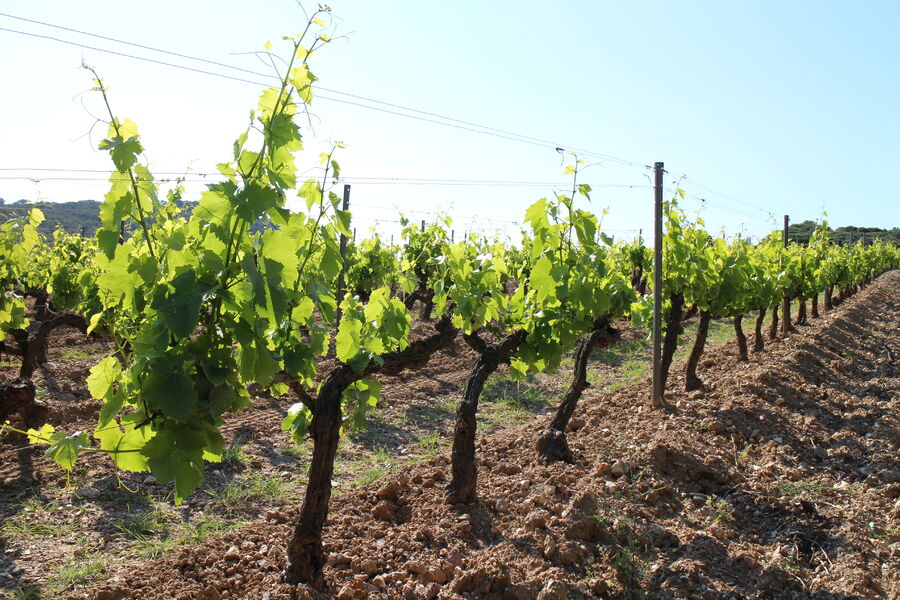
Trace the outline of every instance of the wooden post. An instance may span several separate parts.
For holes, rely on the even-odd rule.
[[[661,334],[662,288],[662,199],[664,162],[656,162],[654,166],[655,175],[654,196],[655,211],[654,234],[654,305],[652,339],[652,359],[653,373],[652,406],[657,407],[664,407],[661,371]]]
[[[791,328],[790,311],[790,291],[783,299],[782,314],[782,336],[786,338],[789,333]],[[783,235],[783,246],[786,250],[788,246],[789,224],[789,216],[784,214]]]
[[[340,306],[344,295],[345,279],[345,266],[344,262],[346,253],[347,239],[346,235],[342,233],[339,238],[339,242],[341,261],[341,269],[339,274],[336,299],[337,303],[336,318],[335,327],[339,326],[342,314]],[[350,194],[351,186],[345,183],[343,191],[343,198],[342,211],[349,211]],[[355,228],[354,230],[354,239],[355,237]]]

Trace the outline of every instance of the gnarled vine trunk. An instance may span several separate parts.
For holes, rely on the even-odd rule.
[[[17,414],[21,416],[26,429],[39,427],[45,422],[48,408],[44,403],[36,400],[36,391],[33,382],[27,378],[19,378],[0,386],[0,423],[4,422]]]
[[[769,330],[769,337],[770,341],[776,340],[777,336],[779,320],[779,314],[778,316],[779,308],[777,304],[772,307],[772,315],[771,324]]]
[[[561,461],[571,462],[573,457],[565,435],[568,425],[583,391],[590,385],[587,381],[587,368],[590,356],[593,350],[606,347],[616,342],[620,337],[618,331],[608,327],[608,318],[604,318],[596,323],[592,331],[583,337],[576,346],[572,380],[566,394],[559,406],[553,420],[537,440],[536,448],[540,457],[547,461]]]
[[[819,318],[820,316],[818,305],[818,298],[819,298],[818,294],[813,294],[811,301],[811,314],[812,318]]]
[[[43,321],[50,317],[51,313],[51,310],[48,292],[44,289],[36,289],[32,290],[29,290],[29,294],[33,296],[34,300],[34,312],[35,320],[39,321]]]
[[[791,317],[790,302],[792,299],[792,297],[786,297],[788,310],[782,310],[782,331],[789,332],[796,331],[791,321]]]
[[[807,325],[807,313],[806,300],[804,295],[798,295],[799,303],[797,321],[797,325]]]
[[[824,295],[824,306],[826,311],[829,311],[833,309],[832,298],[833,290],[833,286],[825,286]]]
[[[322,569],[327,561],[322,543],[322,533],[327,516],[331,492],[331,483],[342,421],[342,395],[349,386],[364,377],[378,373],[395,376],[405,369],[417,369],[425,365],[434,353],[451,344],[457,333],[446,316],[437,323],[437,333],[412,343],[404,350],[382,355],[380,364],[373,360],[362,373],[358,372],[348,365],[340,364],[328,374],[315,399],[306,399],[312,414],[309,430],[314,443],[306,492],[300,515],[287,546],[287,561],[283,575],[286,582],[292,584],[305,583],[321,588],[324,582]]]
[[[511,356],[525,340],[526,332],[518,331],[507,336],[499,344],[489,344],[476,334],[464,334],[464,339],[479,355],[466,383],[463,399],[457,410],[451,458],[451,480],[444,492],[445,501],[451,504],[460,503],[469,504],[475,501],[477,493],[477,467],[475,453],[476,429],[477,425],[476,418],[479,398],[488,377],[502,364],[509,362]]]
[[[767,309],[762,307],[759,312],[755,325],[753,352],[760,352],[764,350],[764,343],[762,329]]]
[[[696,375],[696,370],[703,353],[708,333],[711,316],[709,312],[701,310],[699,322],[696,337],[686,365],[685,376],[685,391],[691,391],[701,389],[703,385],[702,380]]]
[[[47,362],[47,345],[49,334],[58,327],[67,326],[76,328],[84,334],[87,330],[87,323],[83,316],[70,312],[63,312],[56,315],[42,322],[37,331],[27,339],[24,349],[19,376],[23,378],[29,378],[40,364]]]
[[[681,320],[684,321],[691,319],[699,313],[699,310],[696,304],[692,304],[687,310],[685,310]]]
[[[430,320],[434,309],[434,291],[427,286],[427,276],[422,271],[416,271],[418,282],[414,291],[405,298],[404,303],[407,309],[412,309],[416,301],[422,301],[422,306],[420,312],[420,316],[426,320]]]
[[[661,357],[661,380],[663,395],[665,394],[665,388],[669,372],[677,347],[678,337],[680,332],[682,312],[684,301],[683,294],[679,293],[670,295],[670,310],[666,319],[666,330],[663,342]]]
[[[737,316],[733,318],[734,326],[738,348],[738,362],[749,362],[747,340],[746,336],[744,333],[742,327],[742,316]]]
[[[326,558],[322,544],[322,532],[328,512],[335,457],[339,441],[342,418],[341,400],[344,390],[362,376],[344,364],[329,373],[316,398],[309,433],[314,442],[306,492],[299,519],[287,546],[287,563],[285,569],[285,580],[290,583],[306,583],[319,588],[324,584],[323,573]]]

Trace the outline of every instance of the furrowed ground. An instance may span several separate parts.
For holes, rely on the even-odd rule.
[[[900,597],[900,271],[888,273],[835,310],[739,365],[729,323],[716,327],[700,373],[706,389],[685,395],[678,362],[670,380],[671,413],[649,410],[645,332],[626,330],[620,343],[593,356],[588,390],[573,421],[569,441],[578,462],[547,465],[537,462],[533,444],[569,382],[567,369],[518,384],[501,374],[490,379],[479,414],[479,503],[467,509],[445,505],[441,495],[449,474],[448,442],[455,406],[474,356],[460,344],[418,372],[383,380],[383,398],[367,429],[344,440],[336,472],[337,491],[325,535],[331,596],[341,598],[697,598],[706,599],[807,598],[840,600]],[[203,486],[180,507],[173,506],[171,489],[142,474],[116,474],[106,457],[87,456],[69,477],[10,433],[0,439],[0,584],[9,598],[164,599],[277,599],[318,597],[312,590],[279,584],[284,547],[302,497],[309,447],[292,445],[278,427],[294,398],[255,397],[254,409],[228,416],[225,431],[230,447],[222,464],[208,464]],[[100,404],[89,397],[84,382],[89,368],[112,349],[69,330],[54,335],[49,364],[34,375],[39,394],[50,407],[50,422],[71,430],[92,428]],[[18,366],[5,359],[0,365],[2,380],[12,379]],[[681,357],[691,341],[686,334]]]

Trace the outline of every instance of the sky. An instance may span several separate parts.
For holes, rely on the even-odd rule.
[[[677,184],[688,193],[681,205],[689,215],[702,217],[711,232],[760,236],[780,226],[785,213],[795,222],[827,216],[830,225],[900,227],[900,195],[887,178],[900,158],[900,35],[900,2],[614,2],[460,1],[451,3],[348,0],[332,3],[331,31],[340,38],[315,55],[310,66],[319,79],[310,122],[301,122],[305,147],[297,162],[314,175],[319,153],[338,139],[347,145],[336,156],[351,186],[351,208],[360,237],[373,229],[387,236],[399,233],[398,210],[415,221],[450,214],[456,235],[472,230],[514,235],[527,207],[536,200],[570,188],[557,147],[576,152],[586,163],[578,178],[595,190],[580,206],[603,215],[603,228],[618,239],[651,232],[653,199],[648,164],[665,162],[667,198]],[[0,1],[0,74],[5,85],[0,100],[0,196],[10,203],[19,199],[56,201],[102,199],[111,162],[97,147],[106,126],[93,126],[104,109],[81,62],[94,66],[109,87],[113,111],[138,123],[150,168],[161,180],[189,170],[186,197],[197,199],[216,163],[225,162],[269,78],[21,20],[30,19],[263,73],[272,72],[254,53],[272,40],[275,51],[288,52],[280,36],[300,33],[306,19],[294,0],[152,2],[38,0],[31,2]],[[250,80],[245,83],[9,31],[35,34]],[[84,169],[92,173],[29,169]],[[373,100],[422,111],[414,113]],[[334,99],[381,108],[372,110]]]

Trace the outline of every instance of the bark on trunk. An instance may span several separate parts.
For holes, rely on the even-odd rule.
[[[423,304],[422,309],[420,315],[423,320],[431,320],[434,307],[434,292],[431,290],[427,290],[422,299]]]
[[[804,295],[798,296],[799,300],[799,304],[797,320],[797,325],[807,325],[807,315],[806,300]]]
[[[466,383],[463,400],[457,410],[451,459],[451,480],[444,493],[445,501],[450,504],[462,503],[469,504],[476,500],[477,488],[477,467],[475,453],[476,429],[477,425],[476,418],[479,398],[486,380],[501,364],[508,362],[511,356],[525,339],[525,332],[518,331],[503,339],[499,344],[489,344],[476,334],[463,336],[466,342],[480,354]]]
[[[700,389],[704,386],[702,380],[697,376],[696,371],[699,361],[702,356],[708,334],[708,330],[711,317],[707,311],[700,311],[700,317],[696,337],[686,365],[685,376],[685,391],[692,391]]]
[[[761,352],[764,348],[764,343],[762,329],[767,309],[763,308],[759,310],[759,314],[756,320],[754,336],[753,352]]]
[[[824,306],[826,311],[829,311],[833,309],[832,300],[833,286],[826,286],[824,293]]]
[[[790,308],[786,311],[781,311],[785,314],[782,314],[782,330],[789,332],[796,331],[791,321],[791,312]],[[790,300],[793,298],[788,298],[788,307],[790,307]]]
[[[38,289],[29,291],[29,293],[34,299],[34,304],[35,320],[42,321],[46,320],[51,315],[49,299],[49,295],[46,290]]]
[[[683,321],[689,320],[698,314],[699,310],[696,304],[694,304],[687,309],[684,313],[681,319]]]
[[[37,366],[46,362],[47,338],[54,328],[65,326],[70,326],[78,329],[85,334],[87,330],[87,323],[83,316],[69,312],[65,312],[56,315],[44,321],[40,326],[35,334],[29,338],[23,356],[19,376],[23,378],[30,378]]]
[[[814,294],[811,300],[811,314],[812,318],[819,318],[820,316],[818,306],[818,298],[819,298],[818,294]]]
[[[449,318],[445,316],[437,325],[437,333],[412,343],[404,350],[383,355],[381,364],[373,360],[361,374],[344,364],[335,367],[327,376],[315,400],[309,404],[313,414],[309,430],[314,443],[307,488],[299,519],[287,547],[287,559],[283,579],[290,584],[306,583],[321,588],[324,582],[322,569],[326,561],[322,540],[322,532],[327,516],[331,492],[331,485],[342,420],[342,396],[347,387],[364,377],[378,373],[395,376],[405,369],[415,369],[423,367],[435,352],[449,345],[456,336],[457,330],[451,326]]]
[[[778,330],[779,318],[778,311],[779,313],[779,308],[777,304],[772,307],[772,317],[771,324],[769,330],[769,337],[770,341],[776,339]]]
[[[670,298],[670,310],[666,320],[666,331],[663,342],[661,361],[661,380],[663,395],[665,395],[665,388],[669,372],[677,346],[681,325],[682,310],[684,302],[684,296],[680,294],[672,294]]]
[[[536,447],[539,457],[548,462],[559,461],[572,462],[573,457],[565,436],[568,425],[583,391],[590,385],[587,381],[587,368],[591,351],[611,345],[619,339],[619,331],[608,327],[608,318],[604,318],[596,324],[595,328],[580,340],[576,349],[572,380],[567,392],[559,406],[553,421],[537,440]]]
[[[0,423],[4,422],[18,413],[21,417],[26,429],[39,427],[46,422],[48,407],[35,399],[36,394],[35,387],[31,380],[26,378],[20,378],[0,386]]]
[[[314,445],[309,471],[306,492],[300,516],[287,547],[287,563],[285,569],[285,580],[290,583],[307,583],[320,589],[324,584],[323,573],[326,558],[322,544],[322,531],[327,517],[335,457],[338,445],[342,418],[341,399],[343,391],[360,377],[347,366],[341,366],[330,373],[316,399],[314,412],[309,429]]]
[[[738,347],[738,362],[749,362],[747,339],[742,328],[742,316],[736,316],[734,319],[734,326]]]

